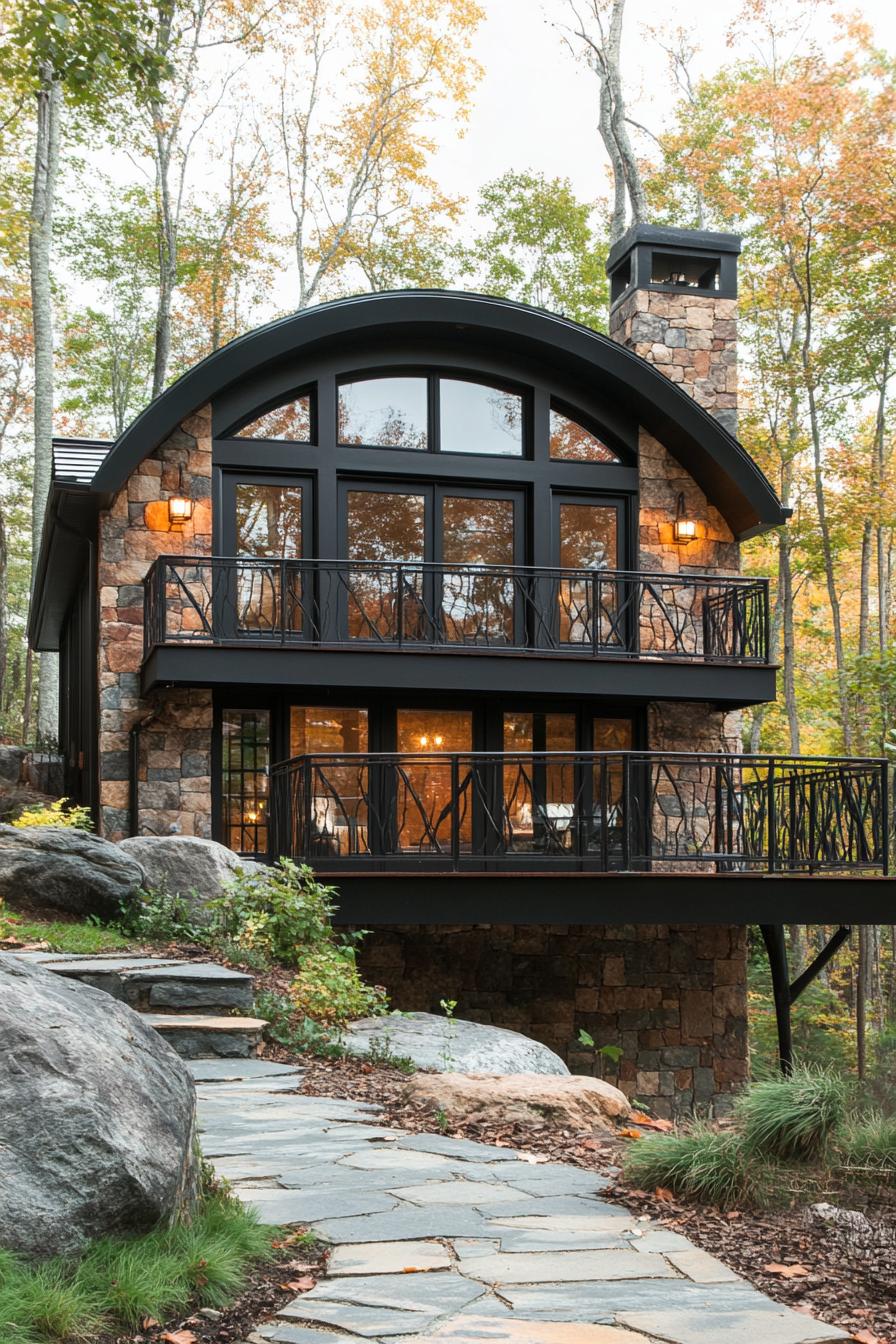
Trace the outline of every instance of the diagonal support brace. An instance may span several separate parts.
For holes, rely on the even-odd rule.
[[[769,958],[777,1027],[780,1066],[783,1073],[788,1076],[793,1070],[793,1052],[791,1006],[820,973],[851,934],[851,926],[840,926],[825,946],[802,973],[791,984],[784,925],[760,925]]]

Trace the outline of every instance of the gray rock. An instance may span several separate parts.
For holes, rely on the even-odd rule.
[[[546,1046],[511,1030],[425,1013],[410,1013],[397,1016],[361,1019],[349,1024],[344,1036],[348,1052],[366,1055],[375,1041],[380,1048],[388,1048],[393,1055],[410,1057],[419,1068],[440,1072],[477,1073],[496,1075],[525,1073],[569,1075],[569,1070],[561,1058]]]
[[[0,954],[0,1229],[0,1246],[32,1256],[70,1253],[99,1237],[147,1230],[161,1220],[169,1220],[194,1200],[196,1183],[195,1096],[192,1081],[184,1065],[139,1015],[104,993],[8,955]]]
[[[15,785],[20,782],[22,775],[23,763],[28,754],[28,748],[6,745],[0,745],[0,783],[7,785]]]
[[[245,859],[217,842],[199,837],[170,835],[130,837],[119,842],[118,848],[143,867],[147,889],[162,891],[187,899],[193,917],[202,920],[205,902],[221,897],[226,883],[234,878],[239,870],[260,869],[264,866]]]
[[[130,902],[143,883],[144,875],[140,864],[118,846],[82,830],[62,827],[31,827],[20,829],[0,824],[0,895],[55,908],[79,915],[93,914],[107,918],[117,915],[122,905]]]

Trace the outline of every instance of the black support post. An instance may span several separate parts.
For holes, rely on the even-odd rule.
[[[760,925],[768,955],[771,973],[777,1028],[780,1066],[783,1074],[788,1075],[793,1071],[793,1055],[791,1013],[791,998],[787,950],[783,925]]]

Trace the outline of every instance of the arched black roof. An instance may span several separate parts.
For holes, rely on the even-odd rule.
[[[339,343],[374,343],[380,337],[412,339],[424,350],[427,341],[469,335],[472,344],[489,346],[561,368],[569,379],[583,380],[592,390],[628,411],[672,453],[720,511],[737,537],[744,538],[782,523],[788,516],[762,472],[733,436],[687,394],[646,361],[605,336],[569,320],[526,305],[477,294],[420,290],[364,295],[319,305],[254,330],[206,357],[151,403],[121,435],[96,473],[90,488],[102,493],[120,490],[136,467],[188,416],[242,381],[258,376],[267,366],[294,359],[297,363]]]

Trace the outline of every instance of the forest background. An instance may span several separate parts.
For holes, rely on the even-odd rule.
[[[655,0],[626,15],[620,0],[249,0],[0,0],[0,734],[13,741],[51,742],[55,732],[56,658],[31,656],[23,634],[55,435],[113,439],[153,396],[204,355],[261,322],[346,293],[421,286],[473,289],[535,303],[603,331],[607,319],[606,250],[630,219],[741,232],[740,437],[794,513],[790,525],[745,546],[745,570],[773,576],[773,652],[781,665],[779,702],[744,718],[744,749],[792,753],[896,754],[896,472],[892,399],[896,362],[896,59],[886,48],[894,19],[871,1],[847,16],[819,0],[724,0],[713,19],[686,5],[684,22]],[[896,928],[866,929],[799,1010],[815,1051],[853,1060],[851,1018],[868,998],[877,1053],[896,1052]],[[515,18],[540,25],[545,75],[523,63],[479,116],[483,56],[512,35]],[[825,929],[789,930],[795,963],[826,939]],[[521,121],[538,145],[512,133],[517,106]]]

